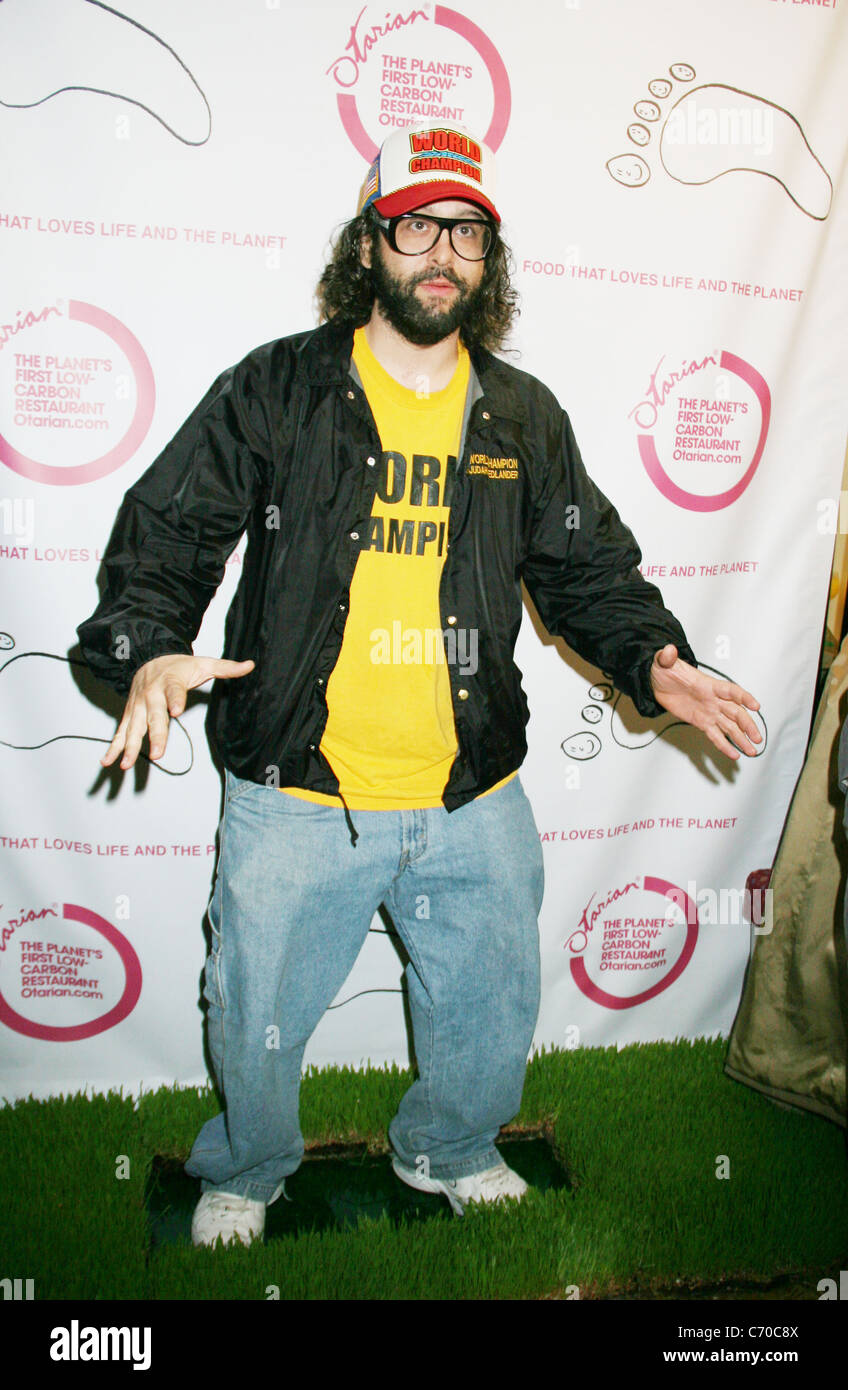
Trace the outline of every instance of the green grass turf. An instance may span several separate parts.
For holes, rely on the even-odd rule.
[[[782,1109],[723,1075],[724,1040],[701,1040],[542,1053],[530,1061],[521,1111],[510,1130],[544,1129],[569,1174],[569,1188],[530,1192],[520,1204],[469,1209],[463,1218],[396,1226],[386,1217],[362,1219],[356,1229],[308,1231],[252,1246],[210,1250],[180,1244],[151,1246],[144,1188],[154,1155],[185,1158],[201,1125],[219,1108],[212,1091],[161,1089],[134,1102],[114,1095],[20,1102],[0,1110],[0,1171],[5,1189],[0,1220],[0,1277],[34,1278],[36,1299],[465,1299],[599,1297],[716,1285],[743,1286],[793,1276],[794,1295],[815,1298],[817,1281],[848,1266],[848,1167],[843,1131],[815,1115]],[[386,1128],[412,1076],[397,1067],[359,1071],[343,1068],[309,1071],[302,1084],[301,1120],[307,1148],[334,1142],[363,1142],[373,1153],[387,1153]],[[730,1177],[716,1177],[724,1155]]]

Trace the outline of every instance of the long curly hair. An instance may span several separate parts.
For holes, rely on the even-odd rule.
[[[321,321],[338,318],[357,327],[364,325],[370,317],[375,297],[370,268],[363,265],[360,258],[360,247],[364,238],[371,238],[372,257],[377,254],[376,241],[381,232],[373,208],[369,207],[342,227],[331,249],[331,257],[318,282],[316,297]],[[481,286],[481,304],[472,321],[459,330],[467,348],[481,347],[493,353],[503,347],[514,319],[519,313],[518,296],[511,284],[512,254],[496,229],[493,245],[486,258]]]

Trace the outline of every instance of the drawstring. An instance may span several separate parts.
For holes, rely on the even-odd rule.
[[[358,837],[358,833],[355,829],[350,814],[347,804],[340,790],[338,794],[344,806],[346,822],[350,831],[351,844],[355,848]]]
[[[340,790],[335,794],[339,796],[344,807],[346,821],[350,832],[351,844],[355,848],[359,834],[356,830],[353,824],[348,807],[343,795]],[[332,773],[332,768],[325,756],[323,759]],[[319,751],[319,757],[323,755]]]

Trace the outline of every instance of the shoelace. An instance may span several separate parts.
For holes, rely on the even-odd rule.
[[[213,1193],[211,1196],[209,1206],[217,1212],[225,1212],[229,1211],[238,1212],[243,1212],[245,1209],[241,1203],[247,1200],[226,1194]]]

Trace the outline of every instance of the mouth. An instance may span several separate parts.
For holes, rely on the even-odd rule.
[[[438,295],[444,295],[457,290],[457,286],[453,282],[441,277],[435,277],[421,282],[422,287]]]

